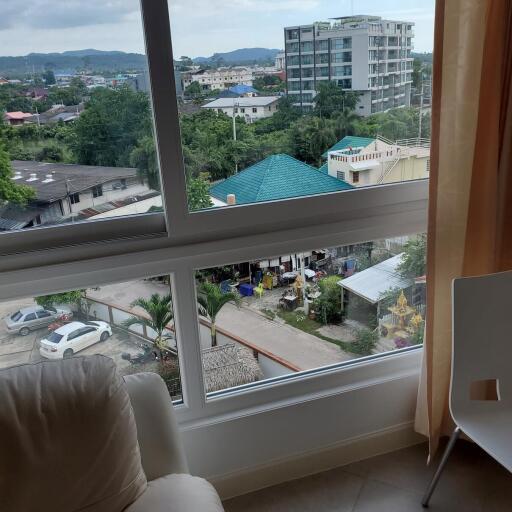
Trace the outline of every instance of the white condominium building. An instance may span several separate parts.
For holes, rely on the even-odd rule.
[[[223,90],[235,85],[240,84],[251,86],[253,85],[253,70],[245,67],[222,67],[217,69],[201,70],[184,73],[182,75],[184,89],[193,82],[198,82],[203,90]]]
[[[312,24],[284,28],[288,96],[305,111],[310,110],[314,105],[314,100],[319,82],[332,80],[346,91],[358,91],[361,95],[355,111],[364,116],[394,108],[410,105],[413,59],[411,55],[413,35],[413,22],[385,20],[380,17],[363,15],[337,18],[330,22],[316,22]]]

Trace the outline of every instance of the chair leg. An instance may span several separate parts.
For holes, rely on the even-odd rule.
[[[449,457],[454,447],[456,442],[460,435],[461,431],[460,427],[457,426],[454,430],[452,434],[446,447],[438,467],[434,474],[427,490],[422,500],[422,507],[428,507],[432,495],[435,489],[440,478],[441,474],[445,467],[447,463]]]

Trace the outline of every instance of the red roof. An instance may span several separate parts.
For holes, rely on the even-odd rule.
[[[6,112],[5,116],[6,114],[7,119],[17,120],[21,120],[26,118],[28,117],[32,117],[32,114],[19,111],[15,111],[17,112]]]

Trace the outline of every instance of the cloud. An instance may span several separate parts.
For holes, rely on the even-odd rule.
[[[85,2],[80,0],[68,0],[64,2],[60,0],[0,0],[0,29],[5,29],[23,27],[29,27],[35,29],[48,29],[69,28],[98,25],[121,22],[133,13],[140,10],[138,0],[89,0]]]

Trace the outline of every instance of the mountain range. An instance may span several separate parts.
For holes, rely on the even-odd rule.
[[[67,51],[60,53],[32,53],[25,56],[7,57],[0,57],[0,75],[14,78],[42,72],[46,69],[51,69],[57,73],[72,73],[76,71],[85,69],[100,72],[104,71],[117,72],[135,72],[143,70],[147,67],[146,55],[135,53],[128,53],[120,51],[104,51],[93,49],[83,49],[81,50]],[[197,64],[216,64],[237,65],[273,62],[276,55],[281,50],[262,48],[245,48],[223,53],[216,53],[209,57],[198,57],[192,60]]]
[[[198,64],[207,63],[223,62],[227,64],[248,64],[272,61],[273,62],[277,54],[283,51],[278,49],[258,48],[244,48],[222,53],[215,53],[209,57],[197,57],[191,60]]]

